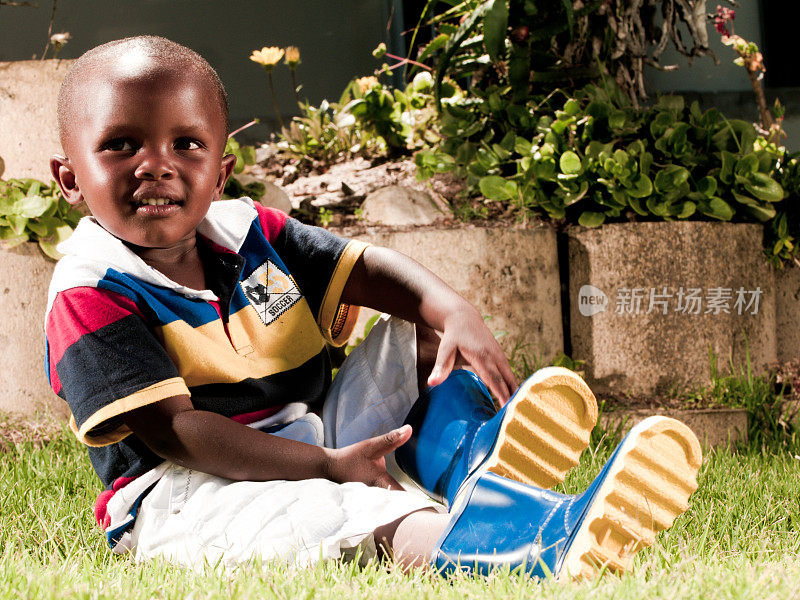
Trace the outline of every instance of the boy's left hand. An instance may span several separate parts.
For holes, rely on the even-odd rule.
[[[497,399],[501,407],[507,402],[518,386],[518,382],[502,349],[476,310],[470,307],[463,310],[451,313],[446,318],[442,337],[439,346],[435,363],[427,382],[431,386],[441,383],[449,376],[459,356],[474,369],[477,374]]]

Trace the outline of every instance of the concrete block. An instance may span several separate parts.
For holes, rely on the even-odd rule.
[[[709,349],[717,356],[721,372],[725,372],[730,356],[737,365],[745,363],[748,347],[752,366],[758,373],[776,358],[774,275],[762,252],[763,229],[761,225],[689,222],[610,224],[597,229],[575,228],[569,232],[569,294],[570,334],[573,358],[585,359],[587,380],[597,393],[611,392],[641,395],[666,392],[678,385],[698,386],[709,382]]]
[[[800,267],[787,267],[775,271],[776,289],[776,326],[777,358],[781,363],[794,359],[800,359]]]
[[[600,423],[606,430],[613,431],[620,427],[622,433],[626,433],[635,425],[649,416],[660,415],[674,418],[683,422],[694,432],[701,444],[705,447],[728,447],[740,442],[748,442],[748,421],[746,409],[730,408],[714,409],[690,410],[647,410],[643,409],[610,411],[601,415]]]
[[[61,83],[74,60],[24,61],[0,62],[0,155],[4,160],[7,167],[3,178],[36,178],[46,182],[50,180],[49,160],[51,155],[62,152],[57,130],[56,106],[58,93]]]
[[[46,306],[48,288],[55,263],[44,259],[36,244],[26,243],[9,250],[0,250],[0,313],[3,317],[0,321],[0,411],[31,415],[49,411],[62,415],[67,415],[66,404],[53,393],[47,381],[44,364],[45,358],[44,314]]]
[[[558,264],[555,233],[551,228],[511,229],[471,227],[449,228],[434,227],[392,232],[373,230],[355,238],[399,251],[413,258],[431,270],[477,307],[481,314],[488,318],[487,325],[494,333],[507,332],[498,339],[508,353],[518,344],[525,346],[524,352],[548,360],[563,349],[563,335]],[[352,340],[362,335],[365,322],[375,312],[364,309],[356,326]]]

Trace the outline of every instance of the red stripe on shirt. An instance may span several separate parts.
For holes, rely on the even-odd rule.
[[[258,213],[260,224],[268,242],[271,244],[275,241],[282,230],[288,218],[287,214],[277,209],[263,206],[256,202],[254,205]]]
[[[110,516],[107,511],[107,505],[110,500],[117,491],[138,477],[119,477],[113,483],[111,489],[105,490],[99,494],[95,503],[94,511],[95,517],[99,525],[105,530],[110,524]]]
[[[51,385],[56,392],[61,388],[56,371],[56,366],[68,348],[83,335],[97,330],[132,314],[143,316],[133,301],[126,297],[111,291],[88,287],[77,287],[58,293],[49,314],[46,329],[48,333],[48,345],[50,353],[50,371]]]
[[[280,410],[284,408],[284,406],[277,406],[257,411],[231,416],[231,420],[235,421],[242,424],[248,424],[256,422],[266,418],[275,414]]]

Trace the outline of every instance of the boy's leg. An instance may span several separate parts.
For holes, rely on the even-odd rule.
[[[589,389],[576,373],[554,367],[541,370],[525,382],[498,415],[489,393],[478,377],[467,371],[455,370],[445,382],[421,393],[436,357],[439,336],[430,329],[420,328],[399,319],[384,316],[373,328],[366,340],[353,351],[342,366],[330,390],[323,412],[326,446],[340,447],[385,433],[407,422],[414,428],[412,439],[397,451],[396,455],[387,456],[387,470],[407,489],[423,492],[448,504],[468,475],[481,467],[519,481],[547,488],[561,481],[587,445],[597,418],[596,400]]]
[[[234,566],[258,558],[266,561],[277,560],[299,566],[312,564],[320,560],[354,556],[359,549],[364,560],[375,556],[378,538],[373,537],[372,531],[406,547],[401,526],[399,538],[389,524],[402,521],[407,515],[421,511],[433,514],[442,510],[429,500],[409,493],[366,486],[360,483],[339,484],[323,479],[295,481],[235,482],[170,464],[165,474],[143,501],[131,535],[133,552],[138,562],[160,557],[172,562],[202,569],[204,564]]]
[[[451,518],[449,514],[427,509],[423,509],[403,516],[391,522],[376,528],[373,534],[379,553],[392,558],[404,567],[421,567],[430,565],[432,555],[442,535],[450,522]]]
[[[376,322],[367,338],[349,355],[339,370],[328,393],[322,413],[325,435],[325,446],[335,448],[344,447],[388,432],[402,425],[406,416],[419,396],[417,377],[417,354],[416,331],[414,324],[392,317],[384,316]]]

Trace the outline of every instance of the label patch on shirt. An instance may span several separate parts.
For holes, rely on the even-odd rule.
[[[302,296],[294,281],[274,263],[268,260],[254,271],[247,279],[240,282],[243,292],[265,325],[269,324],[300,300]]]

